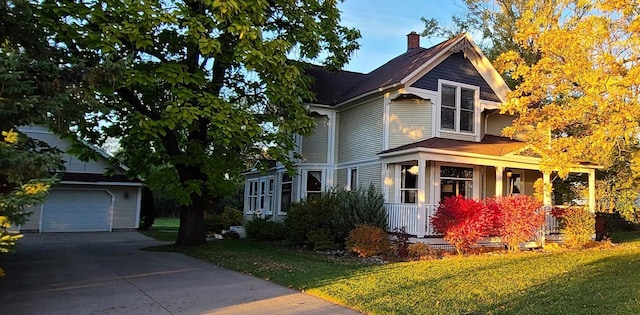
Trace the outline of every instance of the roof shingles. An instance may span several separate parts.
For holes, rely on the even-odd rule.
[[[306,72],[315,78],[313,89],[317,96],[316,102],[320,104],[329,105],[333,106],[350,99],[378,89],[387,87],[399,83],[405,78],[437,55],[452,43],[458,40],[466,35],[462,34],[428,48],[424,48],[420,47],[411,49],[388,62],[367,74],[346,71],[330,72],[319,66],[311,66]]]
[[[425,148],[428,149],[436,149],[459,152],[496,156],[503,156],[509,153],[513,152],[526,146],[526,143],[508,138],[490,135],[485,135],[480,142],[476,142],[450,139],[440,138],[432,138],[408,144],[387,150],[379,153],[379,155],[413,149]]]

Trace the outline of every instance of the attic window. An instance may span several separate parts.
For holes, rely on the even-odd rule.
[[[440,130],[445,131],[475,134],[477,129],[476,124],[476,113],[478,110],[477,101],[479,88],[475,87],[457,84],[444,83],[440,85]]]

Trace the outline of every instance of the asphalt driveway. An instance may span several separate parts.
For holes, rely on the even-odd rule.
[[[27,234],[19,242],[18,250],[14,253],[0,255],[0,264],[8,275],[0,279],[0,308],[2,314],[358,314],[352,310],[340,307],[318,298],[254,277],[232,271],[177,253],[141,251],[141,248],[163,244],[136,232],[115,232],[111,233],[71,233]]]

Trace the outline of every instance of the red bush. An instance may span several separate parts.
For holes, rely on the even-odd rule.
[[[444,239],[454,245],[459,254],[467,251],[483,236],[487,235],[488,227],[491,226],[485,205],[480,202],[460,196],[454,197],[447,197],[440,204],[435,214],[431,217],[431,221],[436,231],[444,235]]]
[[[510,251],[518,251],[520,243],[526,241],[535,235],[545,222],[544,214],[541,210],[541,204],[532,197],[524,195],[513,195],[515,196],[501,197],[493,199],[487,199],[486,203],[490,219],[492,223],[490,229],[491,234],[499,235]]]

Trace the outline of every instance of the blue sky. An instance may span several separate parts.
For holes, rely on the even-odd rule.
[[[463,12],[463,4],[461,0],[348,0],[338,5],[342,12],[342,25],[358,28],[362,35],[360,42],[361,48],[352,56],[351,61],[345,68],[345,70],[367,73],[396,56],[406,51],[406,35],[412,31],[421,32],[424,27],[420,17],[433,18],[441,22],[450,23],[452,15]],[[428,39],[423,37],[421,41],[421,47],[429,47],[443,40],[439,38]]]

